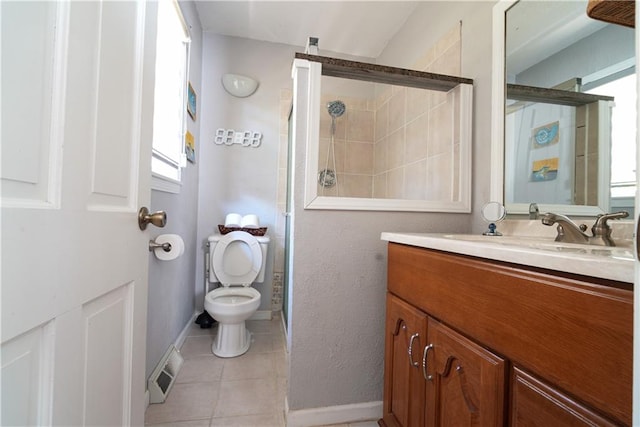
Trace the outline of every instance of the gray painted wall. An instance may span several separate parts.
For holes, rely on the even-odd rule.
[[[205,33],[203,37],[203,65],[201,141],[199,154],[200,164],[198,206],[196,285],[196,308],[201,311],[203,306],[205,245],[208,238],[225,219],[226,214],[233,212],[242,214],[255,213],[260,217],[261,225],[269,228],[268,234],[275,230],[278,175],[278,166],[280,102],[280,90],[291,87],[290,71],[294,53],[297,47]],[[215,132],[217,128],[258,131],[264,134],[259,148],[244,147],[240,145],[227,146],[213,144]],[[254,94],[246,98],[236,98],[228,94],[222,87],[221,78],[224,73],[243,74],[257,79],[260,85]],[[261,304],[259,310],[271,311],[272,283],[272,270],[275,246],[273,240],[270,245],[265,283],[253,285],[261,294]]]
[[[174,343],[181,332],[194,313],[194,291],[196,260],[198,253],[196,241],[198,182],[200,134],[199,130],[201,115],[197,114],[197,121],[187,118],[188,130],[194,135],[196,142],[196,164],[188,162],[187,167],[182,172],[182,186],[180,194],[175,194],[152,190],[150,211],[165,210],[167,214],[167,225],[163,229],[150,227],[150,238],[167,233],[179,234],[185,242],[185,252],[183,256],[173,261],[159,261],[150,251],[147,326],[147,348],[146,377],[150,375],[170,345]],[[179,1],[185,19],[190,26],[191,38],[190,81],[198,97],[197,102],[201,103],[202,47],[202,31],[194,4],[190,1]]]
[[[296,144],[294,190],[294,251],[291,324],[291,345],[288,399],[289,409],[296,410],[382,400],[386,274],[386,244],[379,239],[381,231],[466,232],[483,229],[485,225],[471,218],[478,215],[460,214],[327,211],[304,211],[303,205],[305,146]],[[491,123],[491,40],[493,2],[429,2],[421,5],[407,22],[404,29],[393,38],[377,62],[382,64],[407,67],[459,21],[463,21],[462,34],[462,76],[474,79],[473,208],[475,212],[488,200]],[[298,141],[303,140],[303,135],[295,135]]]

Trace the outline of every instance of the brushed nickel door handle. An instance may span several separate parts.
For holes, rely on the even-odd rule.
[[[161,228],[166,225],[167,217],[166,213],[163,211],[158,211],[150,214],[148,208],[144,207],[141,207],[138,213],[138,225],[141,230],[145,230],[149,223]]]

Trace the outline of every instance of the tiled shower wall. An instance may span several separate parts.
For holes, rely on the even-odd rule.
[[[443,92],[396,86],[378,85],[376,105],[374,160],[374,198],[385,198],[436,200],[458,200],[459,134],[451,131],[459,114],[454,95]],[[459,76],[461,72],[461,26],[457,25],[438,41],[435,46],[423,55],[411,68],[421,71]]]
[[[454,95],[441,92],[405,87],[376,84],[367,98],[348,98],[335,93],[322,95],[320,110],[320,144],[318,170],[330,169],[337,171],[337,185],[328,189],[318,185],[318,194],[328,196],[389,198],[423,200],[458,200],[459,135],[452,133],[458,113]],[[460,26],[456,26],[410,68],[441,74],[460,75]],[[331,148],[331,118],[327,111],[328,102],[339,99],[346,104],[346,111],[344,115],[336,119],[335,142]]]
[[[450,133],[457,113],[453,97],[443,92],[376,84],[367,96],[349,97],[334,93],[323,93],[321,99],[319,170],[325,169],[329,144],[331,140],[331,117],[327,112],[327,103],[336,99],[346,103],[346,112],[336,120],[335,143],[334,149],[337,174],[337,186],[323,189],[326,196],[392,198],[436,200],[457,200],[459,135]],[[292,90],[283,89],[280,96],[280,138],[277,209],[282,214],[277,218],[275,234],[274,285],[272,308],[275,312],[282,308],[282,286],[276,286],[276,282],[282,283],[284,264],[287,158],[288,118],[292,100]],[[456,25],[417,61],[410,68],[421,71],[461,76],[461,25]],[[328,169],[333,169],[333,158],[329,157]],[[318,194],[322,195],[323,188],[319,185]]]
[[[321,98],[320,119],[320,134],[318,170],[331,169],[337,172],[337,184],[331,187],[323,187],[318,183],[318,195],[325,196],[356,197],[373,197],[373,157],[375,113],[375,99],[349,98],[334,94],[323,94]],[[332,119],[327,110],[328,103],[338,99],[346,104],[346,112],[335,120],[335,128],[334,143],[332,148]],[[333,162],[335,154],[335,168]]]

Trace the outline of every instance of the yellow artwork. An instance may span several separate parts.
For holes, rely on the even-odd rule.
[[[530,181],[534,182],[547,181],[556,179],[558,171],[559,157],[555,157],[536,161],[533,161]]]
[[[189,161],[193,163],[195,163],[195,140],[193,135],[188,131],[187,131],[185,135],[185,148],[186,156]]]

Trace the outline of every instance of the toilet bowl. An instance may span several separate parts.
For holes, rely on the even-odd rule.
[[[235,231],[224,235],[215,234],[209,237],[210,253],[209,281],[213,283],[222,283],[220,287],[206,294],[204,304],[206,310],[218,323],[218,329],[212,345],[212,352],[219,357],[235,357],[243,354],[249,349],[251,342],[251,334],[246,328],[245,323],[257,310],[260,305],[261,295],[256,289],[250,287],[252,283],[264,281],[264,274],[269,237],[256,237],[242,231]]]

